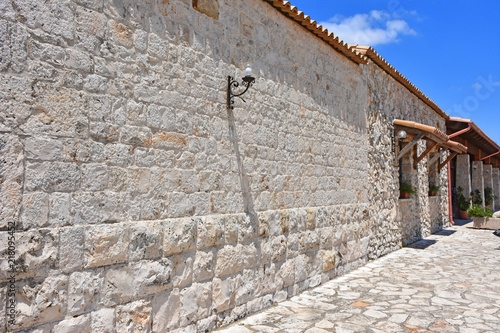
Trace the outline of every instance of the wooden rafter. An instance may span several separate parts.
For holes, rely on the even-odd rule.
[[[442,168],[444,166],[449,162],[458,154],[457,152],[453,152],[445,161],[439,164],[438,168],[439,172]]]
[[[434,142],[433,143],[429,145],[429,146],[416,160],[416,164],[417,164],[434,148],[437,144],[438,143]]]
[[[409,143],[401,150],[396,159],[398,161],[407,153],[411,150],[411,148],[417,144],[419,140],[423,138],[424,134],[422,133],[420,133]]]
[[[441,149],[429,162],[429,167],[431,166],[438,161],[444,149]]]

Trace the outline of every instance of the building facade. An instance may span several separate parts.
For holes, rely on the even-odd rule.
[[[33,1],[11,0],[4,2],[0,22],[2,40],[0,137],[1,257],[0,295],[7,300],[10,288],[8,236],[11,225],[15,225],[15,290],[16,312],[14,325],[2,315],[0,325],[10,331],[79,332],[205,332],[289,297],[426,236],[450,224],[446,136],[437,139],[435,133],[446,133],[446,114],[369,47],[347,45],[286,2],[254,0],[76,0]],[[227,75],[240,79],[246,62],[253,63],[256,80],[245,96],[246,103],[236,98],[233,110],[226,107]],[[408,199],[398,199],[400,182],[411,183],[416,194]],[[397,139],[395,119],[417,124],[403,127],[410,134],[404,139]],[[429,182],[439,185],[437,196],[429,196]],[[411,148],[398,159],[399,154],[411,143]]]

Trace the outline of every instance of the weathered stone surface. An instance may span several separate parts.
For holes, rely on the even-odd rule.
[[[236,283],[235,279],[231,278],[227,278],[223,280],[218,278],[213,278],[213,295],[212,306],[217,312],[221,313],[224,311],[229,309],[234,306],[234,299],[236,287]]]
[[[9,222],[17,224],[20,215],[22,198],[23,178],[23,168],[24,158],[23,147],[18,137],[3,133],[0,137],[0,154],[2,161],[0,165],[0,179],[3,179],[0,183],[0,195],[3,199],[0,208],[0,228],[4,229],[8,227]]]
[[[236,246],[226,246],[217,252],[217,260],[215,270],[215,276],[220,277],[226,276],[234,273],[242,271],[243,268],[250,268],[254,266],[258,260],[257,251],[254,244],[246,245],[244,246],[240,244]]]
[[[159,222],[139,222],[128,225],[129,232],[128,257],[130,261],[145,259],[151,259],[160,257],[162,252],[163,238],[163,233],[162,224]]]
[[[34,229],[46,226],[48,224],[49,202],[49,195],[42,192],[24,193],[22,205],[21,225],[23,229]]]
[[[29,163],[28,161],[26,168],[26,187],[28,190],[35,191],[40,190],[48,192],[53,191],[73,191],[78,189],[80,185],[80,173],[79,166],[75,163],[49,162],[43,162],[41,163],[37,162]]]
[[[213,277],[214,263],[214,256],[212,252],[197,251],[193,265],[193,277],[195,281],[199,282]]]
[[[115,310],[112,308],[104,308],[99,310],[98,310],[91,313],[91,332],[102,333],[111,333],[115,331]]]
[[[173,260],[175,269],[174,273],[173,282],[174,287],[184,287],[192,283],[193,275],[193,261],[194,261],[192,253],[185,253],[187,254],[173,256]]]
[[[53,332],[56,333],[66,333],[77,332],[88,333],[92,332],[90,324],[90,315],[83,315],[74,318],[66,319],[54,325]]]
[[[73,227],[71,228],[62,228],[60,232],[59,257],[59,265],[61,270],[66,273],[78,270],[83,268],[84,264],[84,227]]]
[[[195,9],[203,13],[212,18],[217,20],[219,17],[219,5],[218,0],[193,0],[192,4]]]
[[[138,300],[125,305],[117,306],[116,311],[116,332],[151,332],[152,320],[152,307],[151,302],[143,300]]]
[[[91,226],[85,228],[84,259],[84,266],[88,268],[102,266],[126,261],[127,257],[128,237],[126,224],[118,224]]]
[[[171,331],[179,325],[180,313],[180,294],[179,289],[176,288],[171,291],[165,292],[157,295],[153,297],[152,305],[153,313],[153,332],[164,332]]]
[[[198,235],[197,244],[197,248],[200,249],[216,246],[223,244],[224,238],[224,221],[220,218],[216,216],[214,217],[210,216],[205,218],[197,219],[197,237]]]
[[[70,194],[61,192],[54,192],[50,194],[49,201],[49,212],[48,219],[49,225],[54,226],[58,226],[60,227],[72,224],[73,220],[71,213],[71,209]]]
[[[180,319],[180,325],[184,326],[199,319],[206,317],[210,313],[212,294],[212,282],[200,284],[198,283],[193,284],[192,286],[181,291],[180,304],[181,302]]]
[[[191,250],[195,248],[196,236],[197,220],[193,218],[184,218],[186,219],[170,220],[164,221],[164,234],[163,251],[164,255],[179,253]]]
[[[19,312],[16,318],[17,327],[29,327],[35,324],[47,322],[63,318],[66,312],[68,280],[68,277],[64,275],[58,276],[50,276],[43,280],[38,280],[24,281],[16,283],[16,288],[17,292],[16,299],[16,308]]]
[[[103,290],[104,282],[104,273],[103,269],[98,269],[97,271],[77,272],[72,273],[69,278],[68,293],[68,313],[74,316],[87,312],[93,309],[102,302],[101,297],[101,291]]]

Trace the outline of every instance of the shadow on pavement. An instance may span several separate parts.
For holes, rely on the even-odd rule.
[[[462,226],[467,224],[473,221],[473,219],[464,219],[466,220],[458,219],[454,219],[453,222],[454,220],[454,225],[457,226]]]
[[[407,246],[406,246],[407,248],[420,249],[425,249],[434,244],[438,242],[436,240],[432,240],[424,239],[419,241],[418,241]]]
[[[438,232],[433,235],[444,236],[449,236],[455,233],[457,231],[455,230],[442,230]]]

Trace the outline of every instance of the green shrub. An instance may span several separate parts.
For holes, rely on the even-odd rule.
[[[498,199],[498,197],[494,195],[493,189],[491,187],[487,187],[484,189],[485,201],[485,205],[488,206],[492,206],[494,200]]]
[[[467,211],[469,209],[472,198],[466,198],[463,193],[463,188],[459,187],[457,188],[456,197],[457,203],[459,207],[459,210],[463,211]]]
[[[476,204],[472,204],[474,205],[467,211],[469,216],[484,217],[491,217],[493,216],[493,212],[491,208],[489,207],[480,207],[480,206]]]
[[[433,183],[429,183],[429,191],[432,191],[436,193],[437,194],[439,190],[439,186],[438,186]]]
[[[400,193],[408,193],[410,195],[416,194],[416,192],[413,187],[410,183],[402,182],[400,184]]]
[[[483,204],[482,197],[480,192],[477,188],[476,190],[470,193],[470,195],[472,199],[472,204],[481,205]]]

